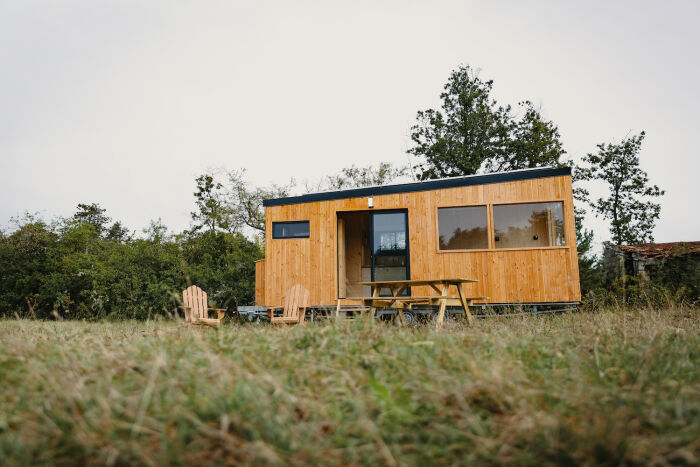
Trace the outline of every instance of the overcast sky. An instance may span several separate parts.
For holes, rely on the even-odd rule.
[[[618,141],[629,134],[647,130],[640,162],[654,183],[667,190],[655,241],[700,240],[698,131],[700,127],[700,1],[658,2],[464,2],[322,2],[32,1],[0,0],[0,226],[24,211],[39,212],[47,218],[72,215],[78,203],[100,203],[111,217],[138,231],[158,217],[175,232],[188,227],[196,176],[209,168],[246,168],[253,184],[285,183],[290,178],[315,179],[350,165],[365,165],[382,161],[406,164],[410,127],[418,110],[439,106],[439,94],[452,69],[464,63],[481,69],[481,78],[494,80],[494,97],[504,104],[529,99],[542,107],[544,114],[558,125],[567,154],[576,159],[602,142]],[[601,241],[608,237],[604,223],[590,219]]]

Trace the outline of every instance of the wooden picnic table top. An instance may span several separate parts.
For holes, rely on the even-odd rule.
[[[462,278],[440,278],[438,279],[425,279],[359,282],[361,285],[375,286],[373,297],[367,297],[349,298],[353,300],[360,300],[365,304],[370,304],[369,316],[373,316],[376,308],[382,308],[398,304],[397,310],[401,323],[405,325],[405,318],[403,314],[403,302],[407,303],[429,301],[431,303],[439,301],[440,305],[435,323],[438,328],[442,325],[448,300],[453,299],[459,299],[468,321],[472,323],[472,317],[469,311],[469,306],[474,299],[479,300],[486,299],[486,297],[466,297],[463,288],[463,284],[478,282],[478,280]],[[397,296],[400,292],[411,286],[429,286],[441,295],[437,296],[423,297],[409,296]],[[448,296],[447,292],[450,285],[457,286],[459,297]],[[391,288],[393,296],[383,297],[378,295],[381,288]],[[338,302],[339,309],[341,298]],[[442,285],[441,289],[437,287]]]
[[[470,283],[479,282],[478,280],[462,278],[442,278],[440,279],[425,279],[382,281],[360,282],[360,284],[364,285],[388,287],[395,286],[417,286],[426,285]]]
[[[452,300],[457,300],[461,298],[457,295],[453,296],[441,296],[437,295],[431,296],[407,296],[374,296],[352,297],[346,297],[342,300],[367,301],[423,301],[447,299]],[[484,297],[475,297],[479,299]],[[470,296],[469,299],[473,299]]]

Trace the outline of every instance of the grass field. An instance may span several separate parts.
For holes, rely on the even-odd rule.
[[[519,318],[479,320],[472,329],[453,322],[438,332],[431,326],[403,329],[388,325],[357,322],[288,328],[228,325],[219,330],[196,328],[165,321],[108,323],[0,321],[0,464],[205,464],[209,463],[308,464],[429,464],[502,463],[543,464],[700,463],[700,317],[697,310],[679,308],[659,311],[608,311]]]

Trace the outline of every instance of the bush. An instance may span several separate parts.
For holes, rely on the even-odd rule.
[[[77,222],[74,217],[49,226],[30,217],[9,236],[0,236],[0,317],[27,316],[43,319],[55,317],[78,319],[145,319],[153,315],[175,313],[182,289],[193,283],[205,289],[217,306],[225,307],[252,304],[254,297],[254,262],[263,256],[260,247],[239,234],[215,232],[189,233],[172,238],[164,234],[164,226],[154,224],[145,238],[131,238],[125,235],[114,235],[115,228],[107,229],[92,222]]]

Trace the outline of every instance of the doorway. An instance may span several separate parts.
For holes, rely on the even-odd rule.
[[[338,213],[338,298],[369,296],[373,293],[371,286],[362,285],[361,282],[385,280],[405,280],[410,278],[409,261],[407,211],[379,211],[373,212],[363,211]],[[389,289],[380,291],[380,295],[389,295]]]

